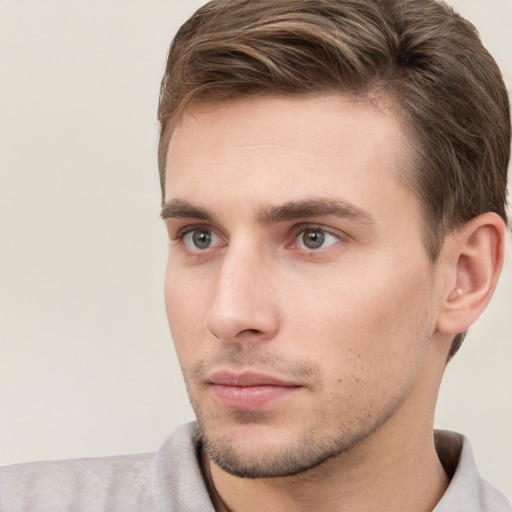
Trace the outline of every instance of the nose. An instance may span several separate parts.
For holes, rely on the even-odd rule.
[[[273,274],[270,263],[262,254],[252,253],[248,250],[238,250],[234,247],[228,249],[219,267],[216,286],[213,300],[205,321],[205,327],[214,337],[224,342],[259,342],[268,341],[276,335],[279,327],[279,318],[274,287]]]

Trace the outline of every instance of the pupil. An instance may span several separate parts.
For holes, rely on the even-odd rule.
[[[210,244],[211,240],[211,236],[210,233],[203,231],[195,231],[193,234],[193,241],[194,245],[198,248],[203,249],[207,248]]]
[[[325,234],[321,232],[315,231],[306,231],[303,236],[303,239],[305,246],[311,249],[315,249],[321,247],[325,240]]]

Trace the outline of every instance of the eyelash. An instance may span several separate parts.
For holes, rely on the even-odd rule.
[[[290,231],[290,235],[292,239],[291,243],[286,244],[287,248],[293,246],[296,242],[300,234],[310,230],[311,231],[317,231],[334,237],[340,241],[346,240],[346,236],[336,231],[317,224],[305,224],[307,223],[295,225]],[[188,225],[178,230],[175,236],[170,239],[177,244],[184,244],[184,240],[187,235],[196,231],[201,231],[210,235],[215,232],[210,225],[204,224],[197,224],[193,225]],[[307,249],[301,248],[301,250],[307,254],[312,254],[319,251],[312,249]]]
[[[215,231],[209,225],[205,224],[195,224],[193,225],[188,225],[178,230],[175,236],[172,237],[171,240],[176,243],[183,243],[184,238],[189,234],[196,231],[200,231],[211,235]]]
[[[335,238],[340,242],[346,240],[346,236],[339,232],[334,230],[329,229],[324,226],[316,224],[300,224],[293,227],[292,230],[293,244],[296,244],[299,236],[303,233],[307,231],[316,231],[323,234],[331,236]],[[307,254],[313,254],[319,251],[318,250],[301,248],[301,250]],[[331,244],[323,248],[324,250],[328,248]]]
[[[210,226],[203,224],[198,224],[196,225],[188,225],[178,230],[175,236],[172,240],[175,241],[179,241],[190,232],[197,231],[211,232],[212,230]]]

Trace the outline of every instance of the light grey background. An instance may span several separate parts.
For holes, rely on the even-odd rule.
[[[162,290],[167,241],[159,216],[159,191],[156,156],[157,136],[156,110],[159,84],[170,39],[178,27],[203,1],[171,0],[0,0],[0,463],[155,450],[172,428],[192,417],[166,322]],[[482,474],[512,496],[512,321],[512,258],[509,244],[504,276],[489,309],[470,333],[459,356],[449,365],[441,392],[436,425],[465,432],[471,438]],[[512,1],[453,0],[453,4],[477,25],[485,42],[502,66],[509,88],[512,83]]]

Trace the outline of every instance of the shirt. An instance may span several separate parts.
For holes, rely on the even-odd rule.
[[[164,443],[156,453],[27,463],[0,468],[0,512],[215,512],[200,466],[200,441],[196,423],[192,422],[179,427]],[[449,487],[433,512],[512,512],[512,502],[478,475],[469,440],[458,434],[446,431],[436,431],[435,436],[439,457],[448,474],[453,474]]]

